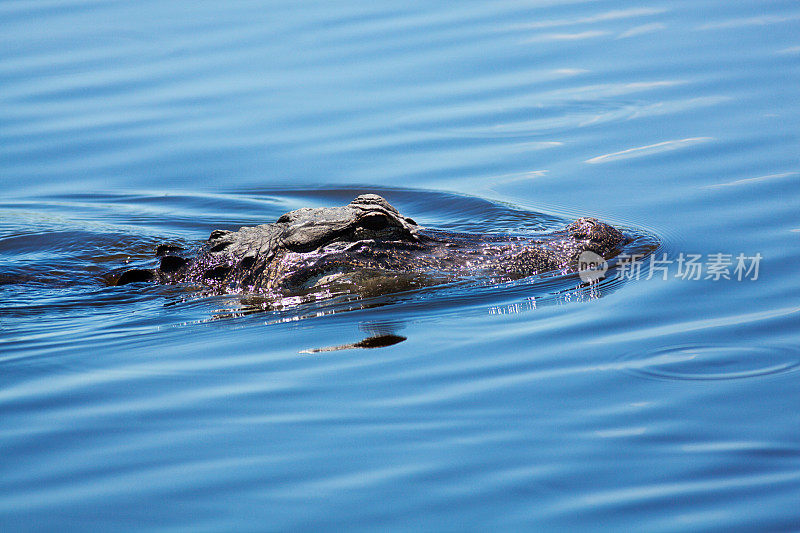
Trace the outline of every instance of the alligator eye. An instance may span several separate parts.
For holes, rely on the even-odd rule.
[[[359,221],[359,225],[364,228],[370,230],[374,231],[378,231],[385,228],[389,225],[389,220],[387,216],[381,215],[372,215],[364,218]]]
[[[222,242],[218,244],[217,244],[210,249],[210,252],[216,252],[224,250],[224,249],[232,244],[231,242]]]
[[[218,230],[215,230],[210,234],[209,241],[214,240],[231,233],[230,231],[217,229]]]

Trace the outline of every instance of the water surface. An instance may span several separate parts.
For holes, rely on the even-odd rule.
[[[360,528],[609,530],[797,530],[800,519],[799,373],[800,149],[800,9],[795,2],[461,2],[455,5],[420,2],[111,2],[54,0],[0,4],[0,346],[0,524],[4,530],[175,528],[213,530]],[[199,243],[214,229],[268,223],[292,208],[343,205],[362,192],[377,192],[425,226],[456,231],[526,232],[587,215],[658,237],[658,247],[639,274],[619,270],[595,287],[560,278],[395,294],[378,301],[321,302],[252,313],[237,295],[202,297],[186,286],[107,287],[103,274],[149,255],[160,241]],[[697,255],[704,269],[697,278],[679,274],[679,259]],[[377,348],[315,349],[348,346],[370,337],[405,339]],[[737,279],[736,257],[760,257],[759,270]],[[728,262],[727,277],[708,269]]]

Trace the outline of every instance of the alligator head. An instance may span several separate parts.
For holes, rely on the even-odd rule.
[[[333,287],[350,292],[369,293],[394,292],[405,287],[423,284],[427,285],[456,277],[485,273],[511,279],[574,267],[581,252],[590,251],[607,258],[617,253],[627,238],[616,228],[592,218],[581,218],[559,231],[543,236],[532,237],[458,234],[426,229],[401,214],[382,197],[365,193],[346,206],[329,208],[302,208],[285,214],[272,224],[242,228],[237,231],[215,230],[193,260],[176,255],[170,247],[159,247],[157,254],[162,256],[159,268],[129,270],[117,279],[117,285],[138,281],[187,282],[207,286],[218,292],[278,293],[282,295],[297,294]]]

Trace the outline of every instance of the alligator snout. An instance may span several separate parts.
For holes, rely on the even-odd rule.
[[[614,227],[608,224],[591,217],[582,217],[570,224],[567,229],[572,237],[578,240],[583,240],[609,247],[620,246],[626,241],[624,234]]]

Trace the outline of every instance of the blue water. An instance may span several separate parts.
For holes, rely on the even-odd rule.
[[[323,528],[457,530],[487,529],[693,531],[800,531],[800,283],[800,5],[796,2],[549,2],[199,2],[20,0],[0,4],[0,530],[99,529],[267,530]],[[215,229],[267,223],[295,207],[341,205],[363,192],[378,192],[424,226],[460,231],[525,232],[558,220],[590,216],[650,234],[659,242],[638,276],[618,270],[607,281],[586,287],[572,278],[522,280],[493,287],[447,287],[347,302],[316,302],[254,312],[239,295],[203,296],[186,286],[106,286],[103,275],[150,256],[158,242],[197,243]],[[678,258],[695,254],[707,269],[717,253],[731,260],[726,279],[704,269],[698,280],[678,275]],[[383,348],[312,352],[391,334],[406,340]],[[759,273],[734,272],[737,255],[758,260]]]

